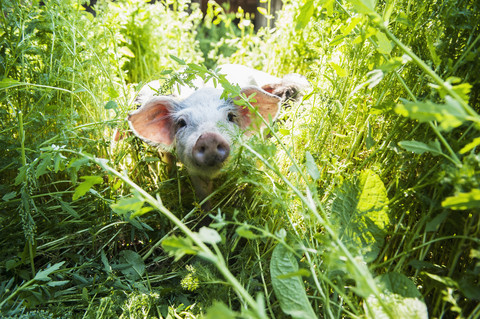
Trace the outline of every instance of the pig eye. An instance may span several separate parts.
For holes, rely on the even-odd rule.
[[[178,130],[186,126],[187,126],[187,124],[185,120],[183,119],[179,119],[176,123],[176,129]]]
[[[236,118],[237,117],[234,113],[230,112],[227,117],[228,119],[228,121],[233,122],[235,122]]]

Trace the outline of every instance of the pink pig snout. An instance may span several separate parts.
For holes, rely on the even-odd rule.
[[[230,148],[229,144],[224,137],[217,133],[209,132],[201,135],[194,146],[192,153],[194,161],[199,167],[211,168],[220,166],[228,157],[230,152]]]

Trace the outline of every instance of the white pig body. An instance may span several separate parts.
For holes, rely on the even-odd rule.
[[[229,156],[232,142],[232,137],[239,129],[246,131],[254,120],[255,114],[249,111],[248,107],[235,104],[233,99],[226,100],[221,98],[222,90],[214,87],[211,81],[206,83],[200,82],[195,83],[197,90],[186,87],[180,87],[177,98],[169,96],[155,96],[155,92],[159,87],[157,80],[146,85],[140,92],[136,100],[141,105],[139,109],[131,113],[128,118],[130,126],[135,134],[150,144],[158,146],[165,150],[175,148],[178,160],[184,164],[188,171],[195,189],[198,199],[202,200],[212,192],[212,179],[216,177]],[[242,88],[241,93],[249,96],[255,93],[253,105],[262,117],[275,119],[278,113],[281,102],[295,94],[300,90],[308,86],[308,82],[302,77],[298,75],[289,75],[283,78],[277,78],[266,73],[243,66],[230,64],[220,67],[221,71],[232,84],[237,84]],[[207,201],[203,208],[208,210],[211,206]]]

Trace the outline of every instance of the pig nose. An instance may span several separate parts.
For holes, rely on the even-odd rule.
[[[229,155],[230,149],[228,142],[221,135],[217,133],[203,133],[198,139],[193,149],[193,157],[195,161],[198,166],[208,167],[212,167],[217,166],[221,164],[227,159]]]

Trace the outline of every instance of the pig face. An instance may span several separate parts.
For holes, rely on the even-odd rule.
[[[245,106],[239,106],[231,99],[225,100],[221,98],[222,90],[205,87],[198,90],[184,100],[179,101],[171,97],[162,96],[152,97],[137,110],[129,115],[128,120],[133,131],[141,138],[147,142],[167,150],[175,147],[178,160],[183,163],[194,180],[202,179],[206,181],[217,176],[221,168],[229,157],[233,136],[239,130],[247,130],[252,123],[256,115]],[[240,92],[249,96],[255,93],[253,105],[262,117],[274,119],[277,115],[281,99],[277,96],[271,94],[260,88],[251,86],[245,88]]]

